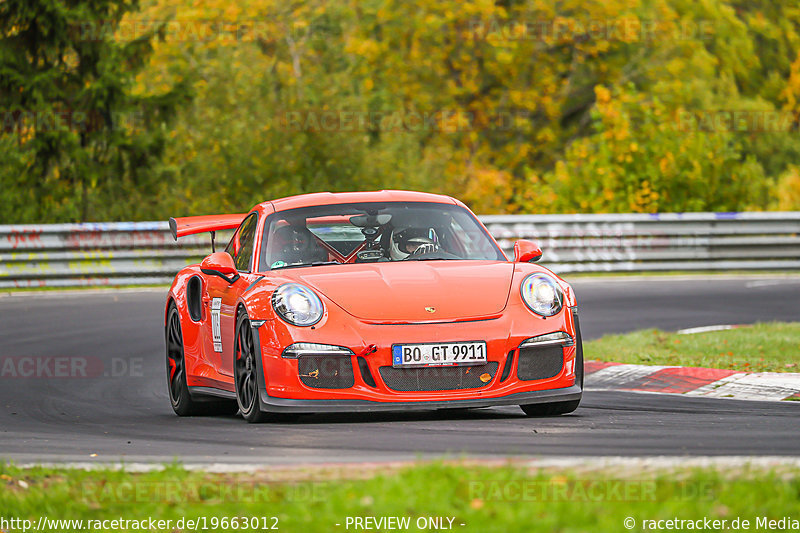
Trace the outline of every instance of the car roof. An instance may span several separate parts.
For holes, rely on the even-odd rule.
[[[453,198],[448,196],[421,192],[397,190],[380,190],[382,191],[359,192],[346,192],[336,193],[326,192],[312,193],[287,197],[265,202],[259,205],[267,208],[271,205],[277,211],[313,206],[352,203],[375,202],[425,202],[455,204],[460,204]]]

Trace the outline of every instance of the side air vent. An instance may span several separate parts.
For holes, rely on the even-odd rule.
[[[500,378],[500,382],[503,382],[508,379],[511,369],[513,365],[514,355],[514,350],[511,350],[508,354],[506,358],[502,373]]]
[[[202,307],[201,303],[202,297],[202,283],[199,276],[194,276],[189,279],[186,292],[187,296],[187,305],[190,317],[193,321],[198,322],[202,320]]]
[[[359,368],[362,378],[367,385],[371,387],[376,387],[376,383],[372,374],[367,361],[364,357],[360,356],[356,358],[357,360]]]

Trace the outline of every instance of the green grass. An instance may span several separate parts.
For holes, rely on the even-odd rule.
[[[800,323],[773,323],[758,323],[752,326],[721,331],[683,335],[652,329],[620,335],[608,335],[596,340],[585,342],[584,349],[586,359],[639,364],[691,366],[726,369],[741,371],[800,372]]]
[[[37,523],[41,515],[54,519],[98,520],[151,518],[174,521],[164,532],[175,528],[177,519],[205,519],[209,530],[227,529],[211,522],[224,517],[277,517],[279,531],[298,532],[345,531],[347,517],[410,517],[412,526],[419,517],[453,517],[453,530],[466,532],[595,531],[626,531],[622,521],[631,516],[636,522],[633,531],[642,531],[642,520],[663,519],[749,519],[752,525],[757,517],[779,518],[796,515],[800,504],[800,468],[787,466],[779,470],[752,470],[745,466],[723,473],[712,469],[650,472],[641,469],[621,478],[611,471],[531,470],[512,464],[495,467],[460,464],[430,463],[396,469],[352,467],[348,479],[311,467],[286,473],[268,471],[245,475],[216,475],[186,471],[176,465],[159,472],[136,474],[114,471],[91,471],[39,468],[26,470],[0,465],[0,518],[22,518]],[[71,531],[77,528],[66,526],[59,530]],[[119,527],[105,530],[126,530]]]

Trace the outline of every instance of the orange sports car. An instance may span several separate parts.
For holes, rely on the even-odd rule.
[[[578,408],[583,388],[583,359],[575,296],[570,286],[546,268],[534,264],[543,252],[529,240],[514,243],[514,261],[509,261],[487,230],[465,205],[452,197],[405,191],[308,194],[259,203],[247,214],[171,218],[170,227],[174,238],[202,232],[215,231],[237,228],[224,251],[209,254],[201,263],[185,267],[175,277],[166,300],[165,319],[167,381],[172,406],[178,416],[238,410],[248,422],[284,419],[303,413],[342,411],[411,410],[519,405],[530,416],[565,414]]]

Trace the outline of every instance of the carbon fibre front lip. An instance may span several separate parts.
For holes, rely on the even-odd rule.
[[[475,408],[510,405],[519,405],[578,400],[582,397],[582,390],[577,384],[566,388],[518,393],[499,397],[470,399],[462,400],[398,402],[381,402],[366,400],[320,400],[292,399],[272,397],[263,390],[259,391],[263,411],[282,413],[288,412],[299,413],[346,412],[408,411],[414,411],[453,408]]]

